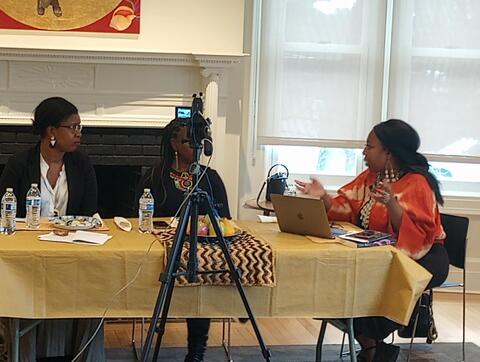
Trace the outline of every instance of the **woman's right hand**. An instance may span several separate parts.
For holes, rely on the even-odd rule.
[[[293,180],[295,181],[295,185],[298,190],[303,193],[315,197],[322,198],[326,195],[326,191],[324,187],[320,182],[318,179],[312,177],[310,182],[306,182],[299,180]]]

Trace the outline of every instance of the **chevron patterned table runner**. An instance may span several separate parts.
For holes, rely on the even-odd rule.
[[[228,239],[229,250],[235,265],[240,269],[241,275],[241,281],[243,286],[258,286],[275,287],[275,262],[273,253],[269,244],[256,238],[247,232],[242,231],[241,233]],[[227,264],[221,249],[216,243],[207,243],[199,242],[197,246],[198,272],[206,271],[228,269]],[[228,273],[216,273],[214,274],[204,274],[198,275],[197,281],[193,283],[188,283],[187,278],[183,276],[178,277],[176,281],[176,285],[184,286],[207,285],[234,285]],[[170,253],[175,233],[175,229],[167,230],[160,235],[158,237],[166,249],[165,258],[167,258]],[[183,246],[179,270],[179,272],[185,272],[188,259],[189,243],[185,242]]]

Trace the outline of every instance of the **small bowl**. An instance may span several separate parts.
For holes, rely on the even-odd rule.
[[[122,230],[128,232],[132,230],[132,224],[126,219],[122,217],[116,216],[118,217],[114,217],[114,223]]]

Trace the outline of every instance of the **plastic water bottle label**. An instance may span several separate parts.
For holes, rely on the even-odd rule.
[[[12,203],[7,203],[7,202],[3,205],[5,205],[5,211],[12,211],[10,212],[16,211],[16,204]]]
[[[41,199],[39,198],[27,198],[26,203],[27,207],[30,206],[36,207],[40,207],[41,203]]]
[[[154,210],[154,203],[150,202],[146,203],[145,202],[145,206],[144,211],[149,211],[153,212]]]

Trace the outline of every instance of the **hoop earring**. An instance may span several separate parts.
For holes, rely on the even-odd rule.
[[[178,153],[179,152],[175,151],[175,155],[176,169],[178,172],[179,168],[179,164]]]
[[[50,148],[54,148],[56,144],[56,141],[54,136],[51,136],[50,139],[49,143]]]

